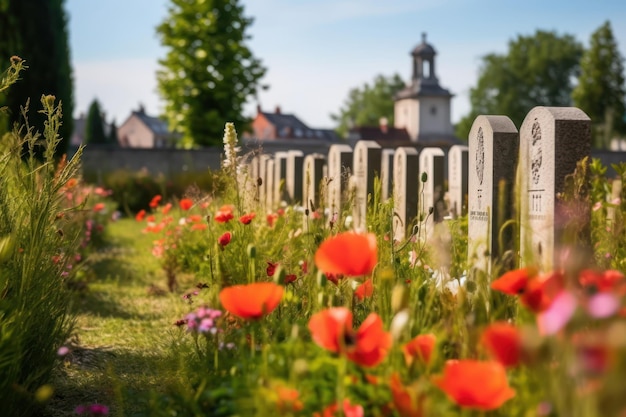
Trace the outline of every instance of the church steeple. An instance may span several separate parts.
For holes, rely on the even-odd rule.
[[[426,40],[426,34],[425,31],[422,35],[422,43],[416,46],[411,53],[413,57],[413,74],[412,78],[414,83],[418,82],[421,80],[428,80],[436,83],[437,79],[435,73],[435,58],[436,52],[432,45],[428,44]]]

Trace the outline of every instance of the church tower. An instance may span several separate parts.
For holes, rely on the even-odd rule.
[[[453,95],[448,90],[441,87],[435,73],[435,58],[436,52],[432,45],[426,43],[426,34],[422,33],[422,43],[418,45],[411,51],[412,59],[412,78],[410,84],[395,95],[394,118],[394,127],[407,129],[411,142],[425,145],[430,143],[445,142],[454,137],[453,127],[451,121],[451,99]]]

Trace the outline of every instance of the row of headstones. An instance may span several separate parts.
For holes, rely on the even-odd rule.
[[[260,178],[256,192],[258,199],[267,209],[272,209],[281,201],[299,203],[312,210],[325,204],[331,216],[339,212],[351,192],[353,197],[353,224],[356,229],[365,230],[368,199],[374,192],[375,177],[380,177],[383,199],[394,197],[394,239],[402,240],[417,226],[428,233],[446,215],[468,214],[468,243],[470,259],[489,271],[490,260],[519,246],[521,260],[532,260],[543,269],[553,269],[555,261],[555,245],[563,231],[559,226],[568,222],[559,211],[556,195],[563,191],[566,176],[574,172],[577,162],[590,155],[590,118],[579,109],[571,107],[536,107],[528,113],[519,131],[507,116],[477,116],[468,137],[468,146],[453,146],[448,153],[448,193],[444,200],[444,152],[438,148],[424,148],[420,152],[410,146],[384,150],[374,141],[358,141],[354,148],[343,144],[331,145],[327,158],[321,154],[303,155],[301,151],[277,152],[274,156],[260,155],[253,158],[250,168],[251,178]],[[511,224],[516,193],[519,204],[519,242],[514,242]],[[320,201],[322,193],[326,195],[326,201]],[[320,193],[320,183],[326,188]],[[587,219],[576,219],[584,223]]]
[[[374,193],[376,177],[380,179],[380,197],[383,202],[394,197],[394,238],[401,241],[421,217],[424,221],[423,230],[431,230],[430,224],[441,221],[447,215],[457,216],[463,214],[467,195],[467,177],[462,173],[468,170],[468,146],[453,146],[448,153],[448,177],[449,187],[448,198],[444,200],[445,174],[445,155],[441,148],[425,148],[418,152],[414,147],[401,147],[394,149],[383,149],[376,142],[361,140],[356,143],[354,149],[344,143],[331,145],[327,156],[317,153],[304,156],[301,151],[277,152],[272,156],[262,154],[253,158],[250,165],[251,178],[259,178],[255,192],[259,202],[270,211],[283,201],[299,204],[313,212],[320,207],[325,207],[329,218],[336,218],[348,200],[352,199],[353,208],[352,212],[353,224],[356,229],[365,230],[368,201]]]

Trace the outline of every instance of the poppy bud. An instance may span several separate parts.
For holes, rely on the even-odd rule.
[[[426,181],[427,183],[428,176],[426,172],[423,172],[421,175],[421,182],[425,183]]]
[[[7,261],[13,254],[15,246],[15,239],[13,235],[6,235],[0,239],[0,263]]]
[[[252,259],[256,258],[256,248],[253,244],[249,244],[247,247],[247,253],[248,257]]]
[[[273,278],[275,283],[282,283],[285,281],[286,273],[285,269],[281,266],[278,266],[278,267],[275,272]]]

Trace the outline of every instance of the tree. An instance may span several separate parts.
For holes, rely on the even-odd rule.
[[[626,133],[626,123],[624,119],[626,112],[625,104],[626,96],[624,73],[623,58],[620,53],[609,22],[607,21],[591,35],[590,46],[583,56],[581,62],[581,71],[577,85],[571,94],[575,105],[585,111],[592,121],[594,145],[599,148],[608,148],[614,133]]]
[[[266,70],[244,43],[251,37],[245,33],[253,20],[244,16],[244,9],[237,0],[207,0],[200,2],[193,0],[172,0],[167,17],[157,28],[161,42],[168,50],[166,57],[159,61],[160,67],[157,73],[159,91],[165,102],[165,116],[171,129],[181,134],[185,145],[214,145],[221,144],[225,122],[234,122],[239,131],[245,129],[249,122],[242,114],[243,106],[249,97],[256,95],[259,83]]]
[[[95,98],[90,105],[85,124],[85,143],[94,144],[108,144],[108,139],[104,131],[104,122],[101,109],[98,101]]]
[[[67,31],[67,18],[64,9],[64,0],[0,0],[0,62],[4,63],[3,67],[7,65],[11,56],[15,55],[23,58],[29,69],[22,73],[22,80],[15,84],[0,99],[9,111],[8,118],[1,120],[0,132],[10,130],[15,122],[23,122],[20,108],[30,100],[30,105],[34,111],[30,111],[28,115],[29,124],[42,132],[45,115],[39,112],[41,95],[54,95],[63,108],[63,118],[59,133],[61,140],[56,153],[60,155],[66,152],[73,129],[73,111],[72,72],[70,64]]]
[[[345,137],[352,126],[377,126],[382,117],[386,117],[390,125],[393,126],[394,106],[394,95],[403,88],[405,87],[405,83],[397,73],[392,76],[388,77],[381,75],[377,75],[373,81],[371,86],[366,82],[361,88],[354,88],[349,91],[348,96],[338,114],[331,114],[331,118],[338,123],[337,132],[340,136]]]
[[[109,127],[108,139],[107,139],[110,144],[114,145],[118,144],[117,129],[116,123],[114,119],[110,124]]]
[[[461,138],[467,138],[472,123],[476,116],[482,114],[499,114],[508,116],[519,127],[526,114],[535,106],[572,106],[571,94],[573,87],[573,82],[579,71],[579,64],[584,48],[570,35],[559,35],[555,33],[538,30],[533,36],[520,36],[509,42],[507,55],[489,54],[482,58],[482,64],[479,70],[479,77],[476,87],[470,89],[470,114],[464,117],[457,126],[456,135]]]

